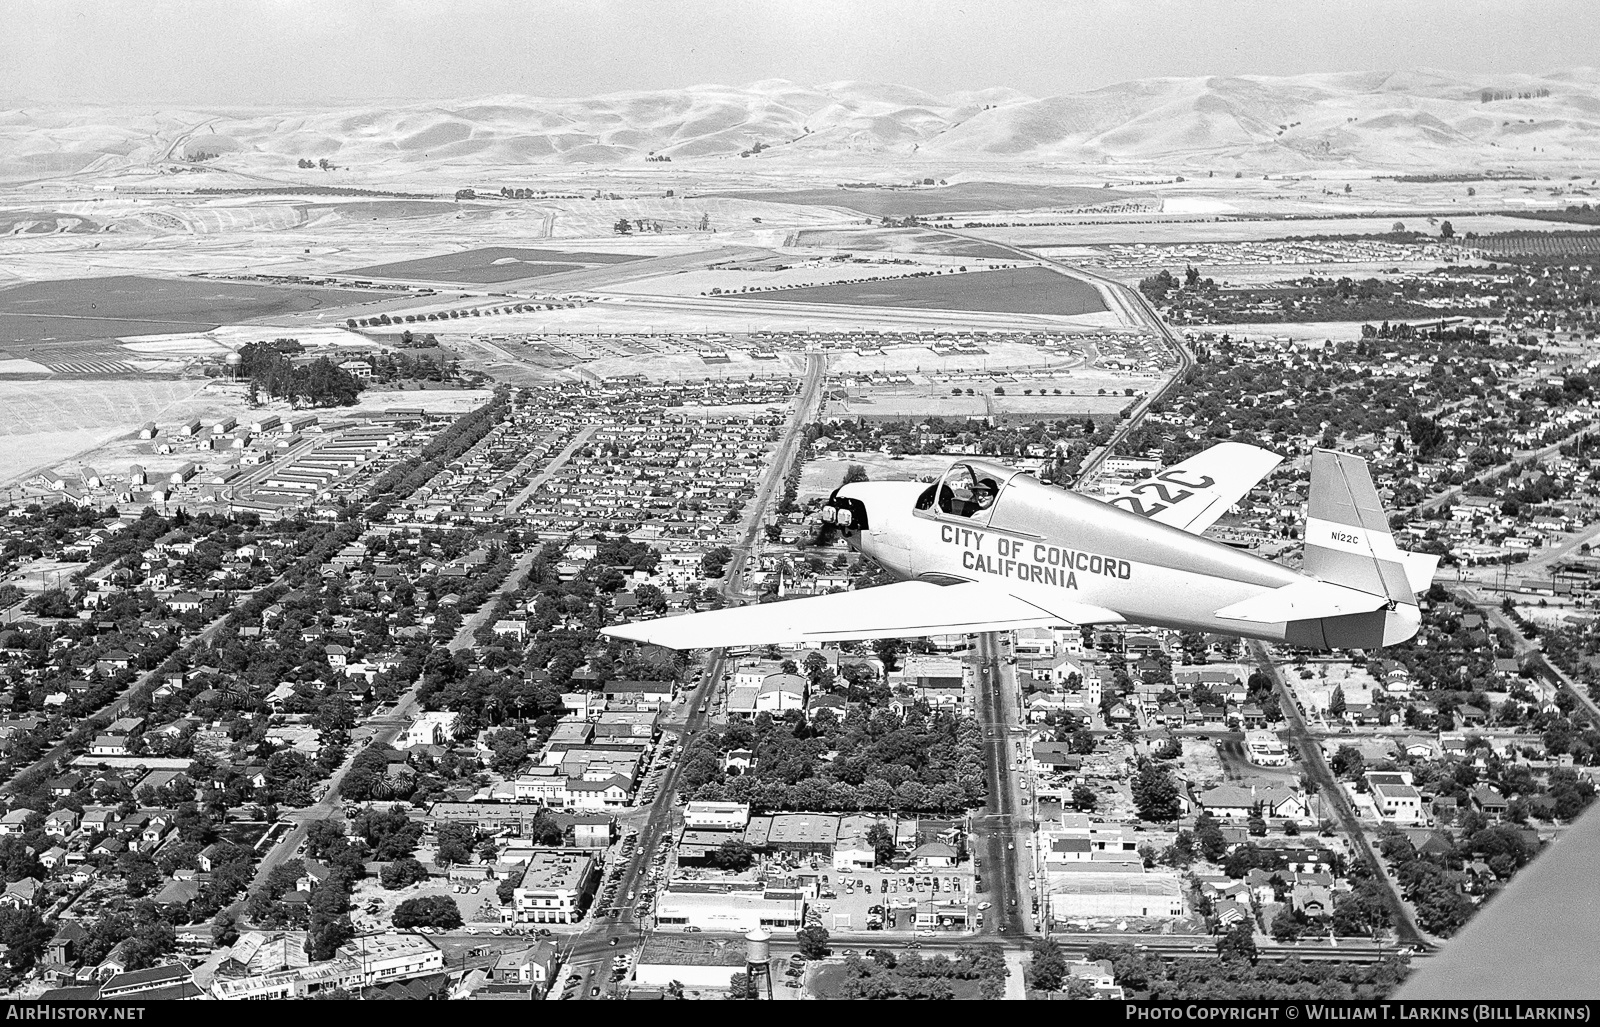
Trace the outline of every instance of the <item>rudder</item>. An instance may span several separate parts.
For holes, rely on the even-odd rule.
[[[1416,600],[1403,555],[1397,548],[1365,460],[1355,455],[1319,448],[1313,453],[1302,569],[1322,580],[1385,597],[1392,603],[1415,604]]]

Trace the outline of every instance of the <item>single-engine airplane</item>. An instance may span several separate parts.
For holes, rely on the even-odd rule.
[[[1249,445],[1225,442],[1103,500],[1044,484],[1026,472],[985,461],[958,461],[936,482],[856,482],[836,488],[820,512],[821,521],[838,529],[850,545],[905,580],[866,589],[625,624],[605,629],[609,636],[680,649],[952,634],[1065,624],[1131,623],[1242,636],[1318,649],[1374,649],[1411,639],[1421,622],[1416,594],[1430,586],[1438,557],[1398,550],[1364,459],[1321,448],[1313,453],[1302,572],[1203,537],[1202,533],[1282,460],[1277,454]]]

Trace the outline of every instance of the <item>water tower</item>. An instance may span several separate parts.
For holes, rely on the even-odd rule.
[[[239,352],[231,352],[223,359],[230,372],[230,380],[237,380],[237,369],[240,364],[242,359]]]
[[[746,972],[750,997],[759,998],[764,987],[766,999],[773,999],[772,982],[770,968],[770,948],[771,932],[759,927],[745,934],[747,946],[747,959]]]

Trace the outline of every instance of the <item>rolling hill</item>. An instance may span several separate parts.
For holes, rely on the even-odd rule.
[[[554,163],[631,164],[653,155],[679,161],[750,157],[759,161],[881,155],[960,161],[1188,162],[1282,169],[1346,163],[1374,167],[1499,166],[1534,157],[1600,158],[1600,71],[1579,69],[1542,75],[1466,78],[1434,72],[1366,72],[1301,76],[1150,79],[1040,99],[1002,88],[939,97],[905,86],[852,82],[805,86],[782,80],[581,98],[482,97],[457,101],[276,110],[23,107],[0,110],[0,175],[16,178],[105,171],[207,157],[218,167],[248,173],[279,170],[304,157],[352,167],[453,163],[487,166]]]

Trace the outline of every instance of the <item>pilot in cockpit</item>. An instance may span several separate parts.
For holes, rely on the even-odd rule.
[[[970,467],[963,466],[951,469],[940,488],[939,503],[941,511],[959,516],[970,517],[991,507],[998,495],[998,483],[990,477],[978,478]]]

